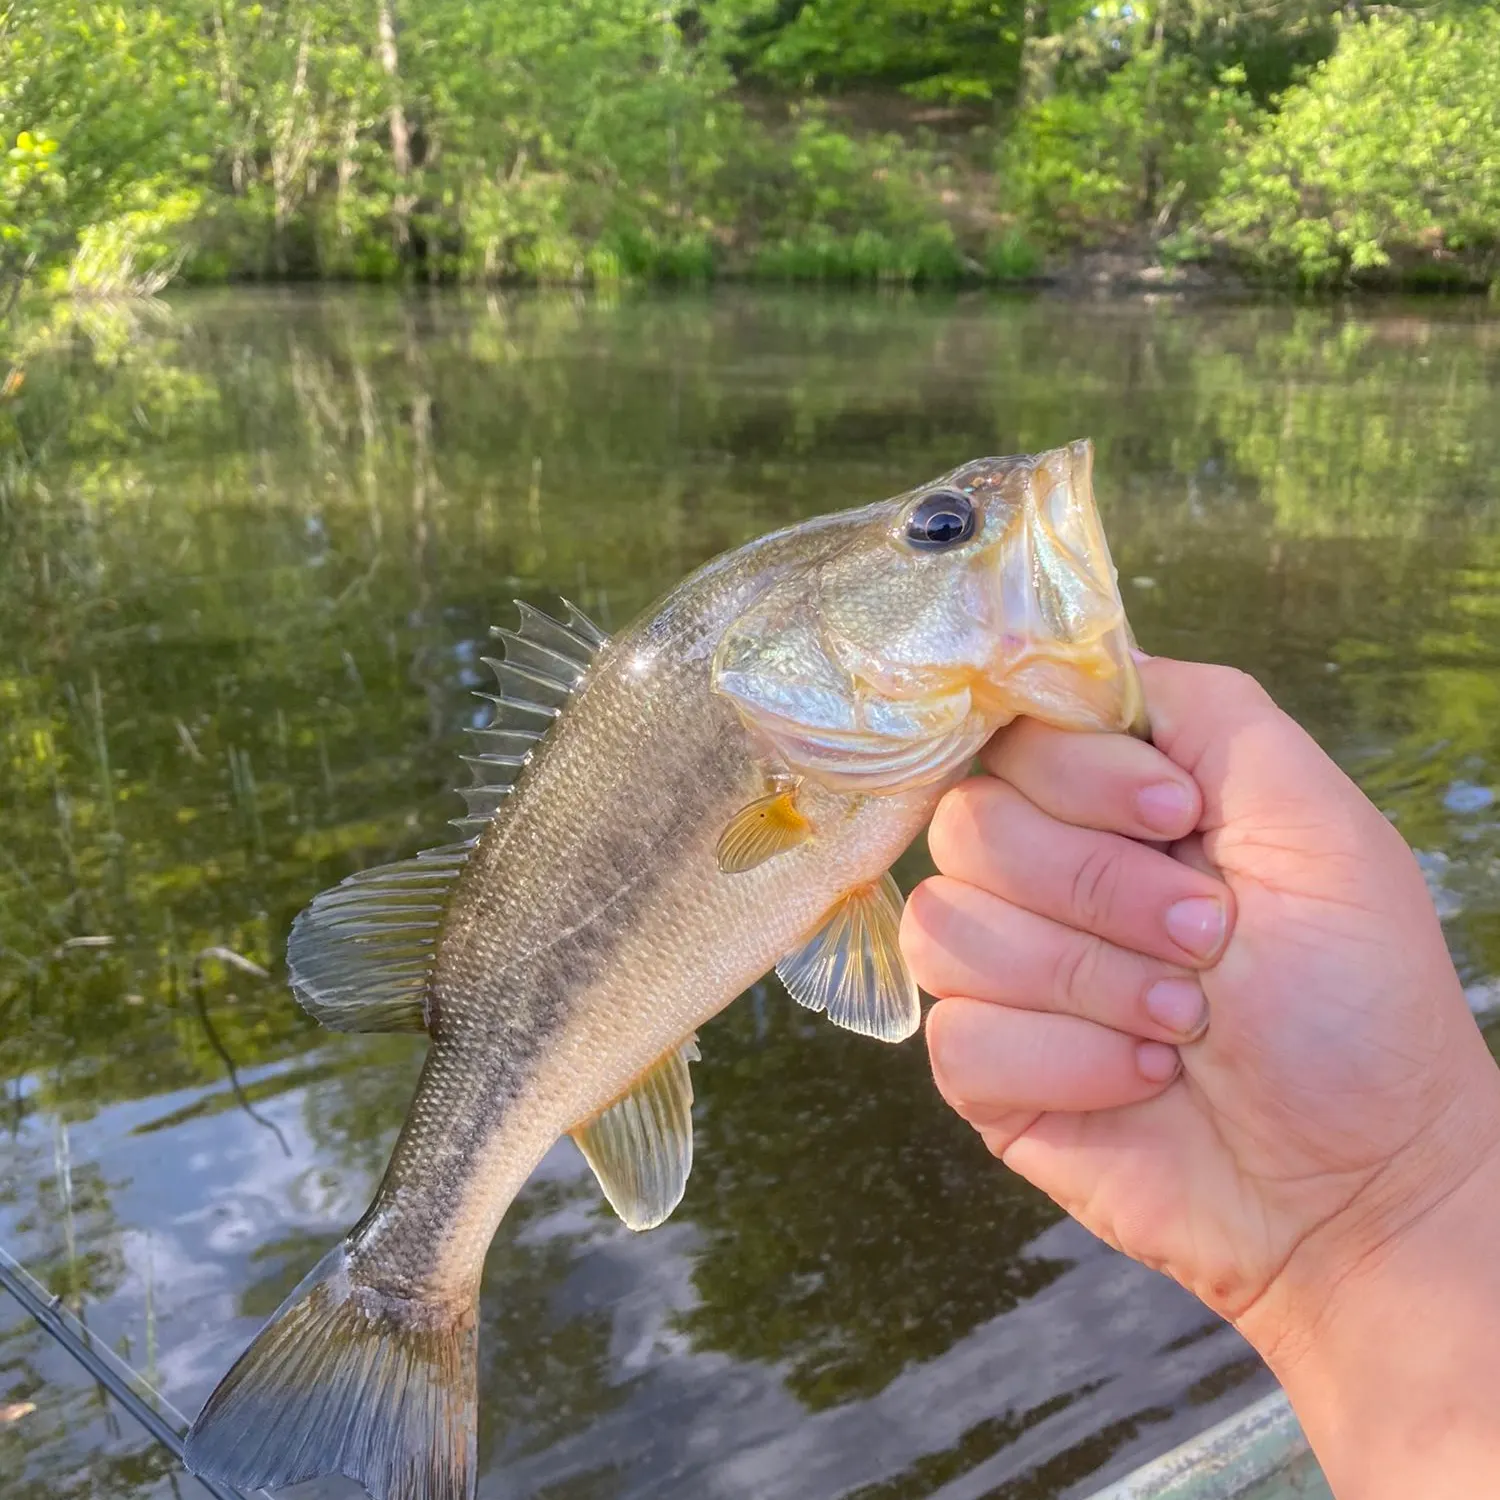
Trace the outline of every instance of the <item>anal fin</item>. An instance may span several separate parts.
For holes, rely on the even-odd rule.
[[[700,1057],[695,1037],[690,1037],[659,1060],[623,1096],[590,1121],[569,1132],[590,1165],[608,1201],[628,1228],[639,1231],[653,1228],[665,1221],[681,1200],[692,1165],[692,1087],[688,1064]]]
[[[835,1025],[891,1043],[913,1036],[921,1021],[919,993],[898,947],[903,897],[889,872],[879,880],[850,892],[829,912],[820,928],[799,948],[779,962],[776,972],[794,999],[811,1010],[826,1012]]]

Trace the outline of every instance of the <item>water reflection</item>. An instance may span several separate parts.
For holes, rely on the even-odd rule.
[[[404,1110],[421,1050],[405,1038],[327,1038],[299,1014],[279,981],[285,929],[309,895],[353,870],[442,840],[480,640],[510,600],[566,592],[606,624],[622,622],[704,557],[788,519],[894,492],[973,456],[1096,438],[1100,496],[1137,632],[1147,648],[1231,661],[1255,671],[1373,793],[1419,849],[1475,1002],[1490,1000],[1499,968],[1500,521],[1488,476],[1500,471],[1500,322],[1469,306],[1186,309],[1025,301],[770,297],[482,300],[283,295],[190,297],[146,317],[103,309],[21,335],[26,381],[0,408],[0,805],[0,1073],[6,1080],[0,1238],[189,1411],[263,1316],[362,1207]],[[487,1270],[482,1351],[484,1494],[496,1496],[1031,1497],[1075,1495],[1251,1398],[1266,1379],[1240,1342],[1167,1284],[1104,1250],[995,1167],[931,1093],[920,1048],[885,1049],[820,1024],[767,984],[704,1030],[697,1170],[668,1228],[635,1238],[609,1220],[570,1145],[554,1150],[504,1226]],[[39,1408],[0,1429],[0,1469],[24,1493],[162,1496],[189,1491],[6,1306],[0,1324],[0,1398]]]

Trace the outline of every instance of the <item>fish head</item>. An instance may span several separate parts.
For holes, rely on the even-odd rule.
[[[966,763],[994,730],[1021,714],[1067,729],[1145,731],[1144,698],[1131,654],[1132,639],[1092,489],[1092,444],[1083,441],[1038,455],[979,459],[894,499],[848,514],[841,540],[777,581],[721,638],[714,661],[714,682],[793,771],[846,790],[893,791],[945,778]]]

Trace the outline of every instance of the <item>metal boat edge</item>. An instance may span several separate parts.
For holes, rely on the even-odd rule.
[[[1088,1500],[1334,1500],[1284,1392],[1276,1391],[1091,1496]]]

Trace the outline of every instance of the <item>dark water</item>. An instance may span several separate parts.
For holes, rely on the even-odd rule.
[[[1500,502],[1500,321],[1474,305],[1195,309],[1034,302],[758,298],[399,302],[382,296],[185,297],[160,316],[104,313],[19,334],[26,380],[0,403],[0,1241],[188,1413],[265,1315],[363,1206],[402,1115],[420,1051],[410,1039],[329,1037],[299,1015],[278,976],[287,924],[310,895],[354,870],[442,840],[485,627],[557,588],[616,625],[707,556],[787,520],[897,492],[968,457],[1095,437],[1099,495],[1138,635],[1149,650],[1229,661],[1255,671],[1361,780],[1421,851],[1477,1007],[1500,972]],[[1237,1338],[1164,1281],[1107,1252],[996,1165],[932,1092],[919,1044],[891,1050],[831,1028],[767,984],[704,1029],[698,1084],[698,1164],[683,1205],[666,1229],[635,1238],[611,1220],[570,1143],[551,1153],[495,1241],[482,1307],[482,1494],[493,1497],[1030,1500],[1080,1495],[1257,1396],[1269,1382]],[[162,1497],[198,1493],[0,1298],[0,1401],[37,1408],[0,1426],[0,1496]],[[262,980],[215,949],[271,969]]]

